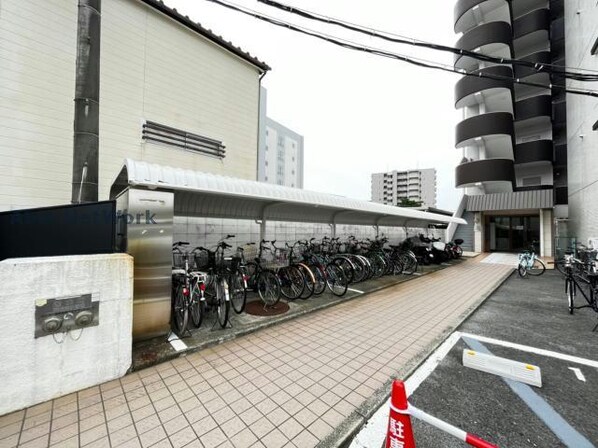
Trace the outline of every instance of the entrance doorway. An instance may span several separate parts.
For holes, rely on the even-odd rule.
[[[490,252],[519,252],[528,248],[532,242],[540,240],[540,219],[539,215],[531,215],[527,216],[485,216],[485,251]],[[540,251],[539,246],[535,250]]]

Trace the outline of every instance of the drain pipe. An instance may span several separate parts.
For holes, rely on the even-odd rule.
[[[72,196],[70,200],[74,203],[98,201],[99,153],[99,100],[100,78],[100,43],[101,21],[101,0],[78,0],[78,18],[76,72],[76,81],[74,121],[73,167],[72,176]]]

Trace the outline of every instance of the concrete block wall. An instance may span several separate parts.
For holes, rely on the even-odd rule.
[[[0,262],[0,301],[2,308],[0,323],[4,335],[0,342],[0,351],[2,358],[0,365],[0,415],[30,406],[123,376],[131,365],[133,277],[133,258],[125,254],[98,255],[9,259]],[[46,299],[74,296],[92,293],[92,300],[99,300],[99,325],[81,330],[74,330],[65,337],[65,333],[34,338],[36,301]]]

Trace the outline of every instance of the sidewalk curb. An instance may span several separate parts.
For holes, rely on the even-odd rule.
[[[366,297],[370,294],[408,282],[416,279],[424,277],[454,266],[443,266],[434,271],[424,273],[419,276],[410,276],[399,282],[387,285],[383,285],[375,288],[362,294],[358,294],[345,298],[341,297],[326,303],[288,315],[284,315],[265,322],[259,322],[233,333],[216,338],[207,340],[200,344],[180,352],[169,353],[153,361],[136,366],[132,363],[131,367],[128,369],[127,374],[137,372],[144,369],[194,353],[261,330],[325,309],[360,298]],[[476,257],[471,257],[459,263],[469,262]]]
[[[351,414],[329,435],[318,444],[315,448],[347,448],[360,430],[380,407],[384,405],[390,396],[390,390],[392,383],[395,379],[405,379],[415,371],[444,341],[451,334],[456,330],[516,271],[512,270],[506,273],[496,281],[487,294],[476,301],[458,318],[456,323],[445,331],[415,356],[402,368],[398,371],[380,388]]]

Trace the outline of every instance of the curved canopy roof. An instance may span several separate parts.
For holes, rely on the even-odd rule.
[[[128,187],[156,189],[174,192],[174,215],[245,219],[342,224],[421,227],[431,224],[442,225],[450,223],[467,224],[464,219],[424,212],[412,209],[396,207],[334,195],[293,188],[154,164],[128,159],[111,188],[110,197],[114,198]]]

